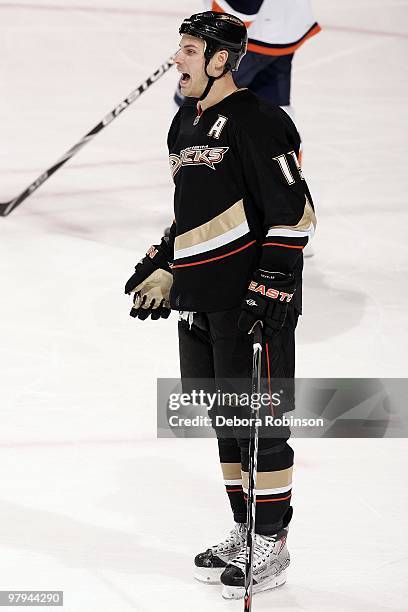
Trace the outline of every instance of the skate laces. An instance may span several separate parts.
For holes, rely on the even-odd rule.
[[[254,550],[254,556],[253,563],[255,567],[264,561],[266,561],[269,556],[274,553],[274,545],[277,543],[276,536],[264,536],[257,534],[255,535]],[[233,560],[232,563],[243,570],[245,569],[246,561],[246,547],[244,547]]]
[[[213,552],[221,552],[227,550],[232,546],[243,545],[245,540],[246,529],[246,525],[242,523],[237,523],[226,538],[221,542],[217,544],[212,547]]]

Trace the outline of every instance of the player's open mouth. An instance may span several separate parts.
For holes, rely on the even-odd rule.
[[[187,84],[190,79],[190,75],[187,73],[182,73],[182,75],[180,81],[180,85],[182,86]]]

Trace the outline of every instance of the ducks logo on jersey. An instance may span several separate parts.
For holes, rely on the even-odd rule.
[[[182,166],[203,165],[215,170],[215,164],[221,163],[229,147],[209,147],[206,145],[200,145],[198,146],[189,147],[181,151],[180,150],[180,155],[172,154],[169,157],[170,166],[173,177],[175,176]]]

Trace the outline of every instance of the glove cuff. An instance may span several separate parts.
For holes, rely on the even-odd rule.
[[[136,270],[139,265],[151,264],[154,270],[160,268],[170,273],[171,273],[171,269],[169,263],[166,252],[163,248],[162,244],[165,239],[163,237],[161,245],[152,245],[148,250],[145,257],[137,265],[135,268]]]

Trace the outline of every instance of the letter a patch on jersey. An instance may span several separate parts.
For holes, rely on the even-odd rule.
[[[210,137],[213,137],[218,140],[224,127],[228,119],[227,117],[218,114],[218,118],[212,126],[209,131],[207,135]]]

